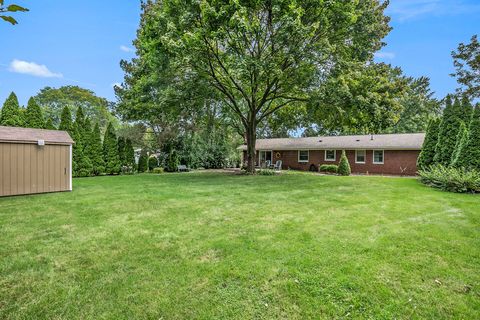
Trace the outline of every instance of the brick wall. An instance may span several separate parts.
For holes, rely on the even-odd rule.
[[[348,159],[353,173],[369,174],[378,174],[401,175],[403,170],[403,175],[415,175],[417,170],[416,163],[420,150],[384,150],[384,164],[373,164],[373,150],[366,150],[366,155],[365,164],[359,164],[355,163],[355,150],[347,150],[346,153]],[[338,164],[342,150],[336,150],[336,161],[325,161],[325,150],[309,150],[309,161],[305,163],[298,162],[298,151],[294,150],[273,150],[273,164],[277,160],[283,160],[283,169],[303,170],[308,171],[313,163],[317,171],[320,164]],[[246,153],[244,150],[244,161],[246,158]],[[257,152],[257,160],[258,158],[258,150]]]

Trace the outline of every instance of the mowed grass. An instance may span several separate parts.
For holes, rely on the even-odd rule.
[[[75,179],[73,192],[4,198],[0,198],[0,319],[192,319],[352,318],[399,319],[425,318],[436,319],[478,319],[480,312],[480,196],[447,193],[428,188],[411,178],[361,177],[339,177],[285,172],[282,176],[243,176],[203,172],[198,173],[104,177]]]

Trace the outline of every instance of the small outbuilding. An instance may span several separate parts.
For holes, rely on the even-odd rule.
[[[64,191],[72,191],[72,146],[74,142],[67,132],[63,131],[38,129],[12,127],[0,126],[0,196],[5,196],[40,193]]]

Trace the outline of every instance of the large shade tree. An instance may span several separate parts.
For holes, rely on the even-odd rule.
[[[382,45],[382,39],[389,31],[388,18],[383,14],[388,2],[375,0],[355,1],[326,1],[310,0],[293,2],[284,0],[274,1],[185,1],[162,0],[144,3],[144,15],[138,35],[142,36],[145,32],[157,35],[149,39],[149,46],[141,42],[139,37],[136,43],[139,65],[148,70],[150,61],[160,60],[164,70],[170,71],[166,75],[185,86],[196,87],[190,84],[208,84],[213,90],[212,96],[222,101],[230,118],[241,128],[246,137],[249,171],[254,172],[255,143],[258,126],[279,110],[287,106],[303,106],[330,76],[333,70],[339,70],[350,64],[365,64]],[[142,68],[130,69],[125,65],[126,79]],[[128,93],[146,98],[152,91],[132,92]]]
[[[452,56],[454,60],[455,71],[452,76],[456,77],[457,81],[461,86],[458,91],[463,93],[471,98],[480,98],[480,44],[478,40],[478,36],[474,35],[471,39],[471,42],[466,44],[462,43],[459,44],[457,50],[452,52]]]

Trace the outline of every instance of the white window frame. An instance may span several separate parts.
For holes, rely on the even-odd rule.
[[[373,150],[372,153],[372,163],[375,164],[384,164],[385,159],[383,158],[385,157],[384,150],[376,149],[378,150]],[[382,152],[382,162],[376,162],[375,159],[375,152]]]
[[[324,153],[324,161],[329,161],[333,162],[336,161],[336,150],[332,149],[327,149],[329,150],[325,150]],[[334,153],[334,158],[332,159],[328,159],[327,156],[327,152],[329,151],[333,151]]]
[[[361,149],[359,150],[355,150],[355,163],[358,164],[365,164],[366,162],[366,151],[365,149]],[[363,151],[364,153],[364,161],[358,161],[357,155],[358,151]]]
[[[302,150],[298,150],[298,162],[301,163],[308,163],[309,161],[309,150]],[[300,160],[300,154],[301,152],[305,152],[306,151],[307,153],[307,160]]]

